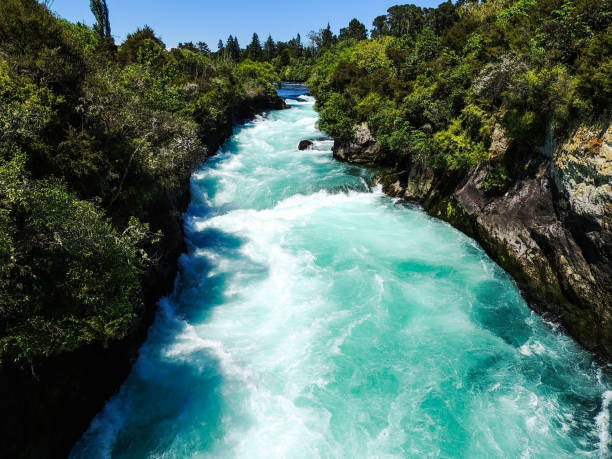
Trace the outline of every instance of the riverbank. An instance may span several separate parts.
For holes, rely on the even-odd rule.
[[[464,173],[439,173],[417,161],[410,162],[406,168],[380,173],[378,180],[388,195],[419,203],[432,216],[443,219],[476,240],[496,262],[514,277],[532,308],[550,320],[561,325],[578,342],[608,362],[612,359],[612,248],[612,234],[610,225],[612,211],[612,127],[601,125],[580,128],[565,142],[541,152],[534,148],[534,154],[525,162],[519,177],[502,193],[488,192],[486,181],[492,167],[485,163]],[[349,142],[335,142],[334,155],[338,160],[379,167],[379,147],[365,124],[357,128],[355,138]],[[501,136],[491,147],[492,151],[507,145]]]
[[[101,343],[81,347],[76,351],[62,353],[56,356],[36,359],[27,367],[5,363],[0,368],[0,411],[10,422],[3,423],[0,432],[3,443],[0,457],[15,458],[66,457],[76,441],[88,427],[94,415],[101,410],[108,398],[118,390],[130,371],[157,311],[159,299],[172,292],[178,268],[178,259],[186,250],[182,217],[191,199],[189,181],[183,184],[178,193],[165,193],[152,204],[154,219],[150,222],[152,231],[162,230],[163,236],[159,244],[158,261],[145,275],[143,281],[144,305],[126,338],[103,347]],[[279,96],[272,98],[262,98],[251,100],[231,112],[226,124],[217,128],[218,136],[207,138],[206,151],[214,155],[229,136],[236,124],[266,110],[285,108],[284,102]],[[200,163],[191,165],[194,169],[207,158],[200,158]]]

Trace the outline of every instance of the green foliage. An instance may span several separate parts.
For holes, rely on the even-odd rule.
[[[351,60],[358,68],[366,73],[372,73],[378,70],[382,70],[389,71],[391,68],[391,61],[387,55],[386,51],[391,41],[391,37],[384,37],[384,38],[367,41],[360,41],[353,49],[351,55]]]
[[[336,42],[337,38],[333,33],[329,24],[326,28],[322,30],[321,35],[321,44],[320,48],[324,50],[331,48]]]
[[[139,62],[139,56],[142,58],[141,48],[147,47],[149,50],[154,49],[165,49],[165,46],[161,39],[157,37],[152,29],[148,26],[144,26],[143,28],[139,28],[135,33],[128,34],[127,38],[123,44],[119,47],[118,58],[123,65]]]
[[[59,106],[63,102],[62,98],[57,96],[48,88],[36,85],[27,77],[18,76],[11,72],[7,61],[0,59],[0,105],[4,108],[0,112],[0,124],[2,128],[2,138],[6,141],[10,141],[22,144],[29,144],[34,145],[40,142],[44,131],[51,123]]]
[[[355,112],[360,119],[367,119],[371,116],[375,114],[379,111],[383,110],[383,107],[387,107],[391,106],[391,102],[383,96],[375,92],[371,92],[358,103],[355,108]]]
[[[254,32],[251,43],[248,45],[246,50],[248,58],[253,61],[257,61],[263,59],[264,55],[263,50],[260,43],[258,35]]]
[[[339,140],[347,140],[353,138],[353,122],[351,106],[350,102],[339,94],[333,94],[320,108],[320,114],[319,127],[333,137]]]
[[[106,0],[90,0],[90,8],[96,20],[96,22],[93,27],[93,31],[97,34],[100,39],[107,39],[111,38],[111,30],[109,18],[109,11],[107,5]]]
[[[489,170],[481,186],[484,191],[492,193],[499,193],[504,191],[508,186],[510,182],[510,177],[506,168],[503,164],[494,167]]]
[[[400,118],[396,118],[394,123],[393,130],[379,137],[379,145],[388,151],[387,162],[393,162],[399,167],[408,161],[413,161],[417,163],[425,163],[432,153],[432,142],[430,136],[421,130],[413,128],[409,123],[402,122]]]
[[[157,203],[182,198],[192,170],[207,155],[207,144],[216,148],[231,131],[232,122],[248,107],[264,106],[275,96],[279,78],[272,64],[245,60],[238,65],[210,55],[205,44],[185,44],[170,52],[149,26],[136,31],[117,49],[111,39],[106,2],[91,2],[97,19],[95,30],[55,18],[44,6],[33,0],[7,0],[0,2],[0,204],[0,361],[22,361],[69,351],[89,343],[106,343],[123,337],[132,328],[143,302],[142,283],[152,282],[159,244],[169,243],[157,230],[161,223]]]
[[[240,48],[239,44],[238,39],[229,34],[224,50],[223,49],[225,59],[230,60],[237,63],[240,59]]]
[[[280,84],[280,80],[272,65],[266,62],[255,62],[247,59],[238,65],[236,71],[239,80],[249,85],[261,87],[266,93],[273,93]]]
[[[65,32],[67,36],[71,37],[75,40],[75,44],[78,49],[82,49],[87,56],[91,59],[93,54],[98,48],[100,41],[100,39],[94,31],[83,23],[72,23],[66,20],[59,19],[61,26],[65,28]]]
[[[306,57],[301,57],[297,58],[291,58],[286,66],[282,67],[278,70],[281,80],[286,81],[305,82],[310,76],[312,65],[311,60]]]
[[[0,56],[8,61],[13,69],[23,75],[27,75],[34,84],[40,84],[48,87],[59,95],[76,96],[74,89],[81,83],[85,70],[85,63],[77,39],[70,35],[62,23],[49,14],[45,7],[34,0],[3,0],[0,4]]]
[[[560,142],[579,121],[610,117],[612,78],[612,3],[608,0],[498,0],[482,2],[444,2],[434,9],[398,4],[374,19],[370,40],[343,40],[318,55],[308,80],[326,131],[343,141],[351,137],[353,126],[366,122],[382,150],[379,160],[402,171],[413,161],[425,162],[440,170],[464,171],[488,159],[494,126],[499,126],[507,137],[501,164],[519,163],[537,151],[545,143],[547,132]],[[511,173],[517,169],[494,166],[486,182],[489,191],[501,190],[512,180]]]
[[[134,311],[140,306],[140,291],[139,276],[145,260],[139,246],[148,236],[148,230],[134,218],[121,234],[115,230],[100,208],[91,203],[77,199],[61,182],[50,180],[32,180],[25,171],[25,155],[19,152],[9,160],[0,162],[0,255],[1,261],[0,282],[3,293],[0,297],[0,360],[8,357],[14,359],[29,358],[35,355],[48,355],[95,341],[105,342],[125,335],[134,319]]]
[[[389,30],[390,34],[399,37],[406,35],[414,38],[420,32],[425,23],[423,10],[415,5],[408,4],[406,5],[401,5],[393,6],[388,9],[387,21],[389,25]]]
[[[359,41],[367,39],[367,31],[365,25],[355,18],[350,21],[349,27],[340,29],[339,38],[341,40],[352,40]]]
[[[531,10],[536,6],[537,2],[536,0],[518,0],[511,2],[511,5],[507,8],[501,11],[497,15],[497,21],[505,25],[507,24],[511,24],[525,17],[527,17]]]
[[[425,27],[417,38],[411,53],[410,54],[407,59],[407,66],[410,70],[414,70],[419,65],[423,65],[428,61],[434,58],[439,54],[441,47],[441,41],[431,28]]]
[[[462,128],[461,120],[457,119],[452,121],[448,129],[436,133],[434,137],[435,145],[435,154],[431,159],[431,163],[433,167],[448,169],[452,171],[466,169],[478,164],[487,159],[487,152],[482,142],[476,142],[472,140]]]
[[[578,88],[581,94],[582,94],[591,101],[596,111],[603,111],[612,107],[612,26],[609,26],[606,30],[594,36],[590,43],[578,60]]]

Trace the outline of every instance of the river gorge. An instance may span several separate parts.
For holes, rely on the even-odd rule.
[[[184,218],[188,252],[182,256],[174,294],[161,300],[159,312],[131,373],[117,395],[110,399],[72,451],[72,458],[193,457],[544,457],[608,456],[612,383],[604,367],[556,327],[529,309],[511,277],[492,261],[475,241],[417,207],[387,196],[371,185],[371,170],[333,160],[330,141],[316,127],[318,116],[306,88],[293,85],[280,89],[290,109],[271,111],[235,128],[232,138],[192,176],[191,204]],[[299,152],[297,146],[301,139],[313,140],[312,148]]]

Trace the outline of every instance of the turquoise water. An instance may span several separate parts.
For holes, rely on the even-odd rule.
[[[367,186],[368,171],[333,161],[330,141],[317,140],[313,150],[298,152],[296,145],[302,138],[319,139],[312,99],[305,96],[289,101],[291,109],[272,112],[238,128],[223,150],[192,176],[192,203],[185,217],[189,252],[181,258],[181,273],[172,296],[161,301],[160,310],[132,372],[117,396],[110,400],[71,453],[74,458],[273,457],[290,458],[375,457],[608,457],[611,386],[603,370],[576,344],[529,310],[509,276],[489,259],[474,241],[415,207],[403,205]]]

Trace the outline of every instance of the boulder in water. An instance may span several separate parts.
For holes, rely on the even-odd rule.
[[[313,142],[309,140],[303,140],[299,142],[298,149],[301,151],[306,150],[311,148],[313,144]]]

